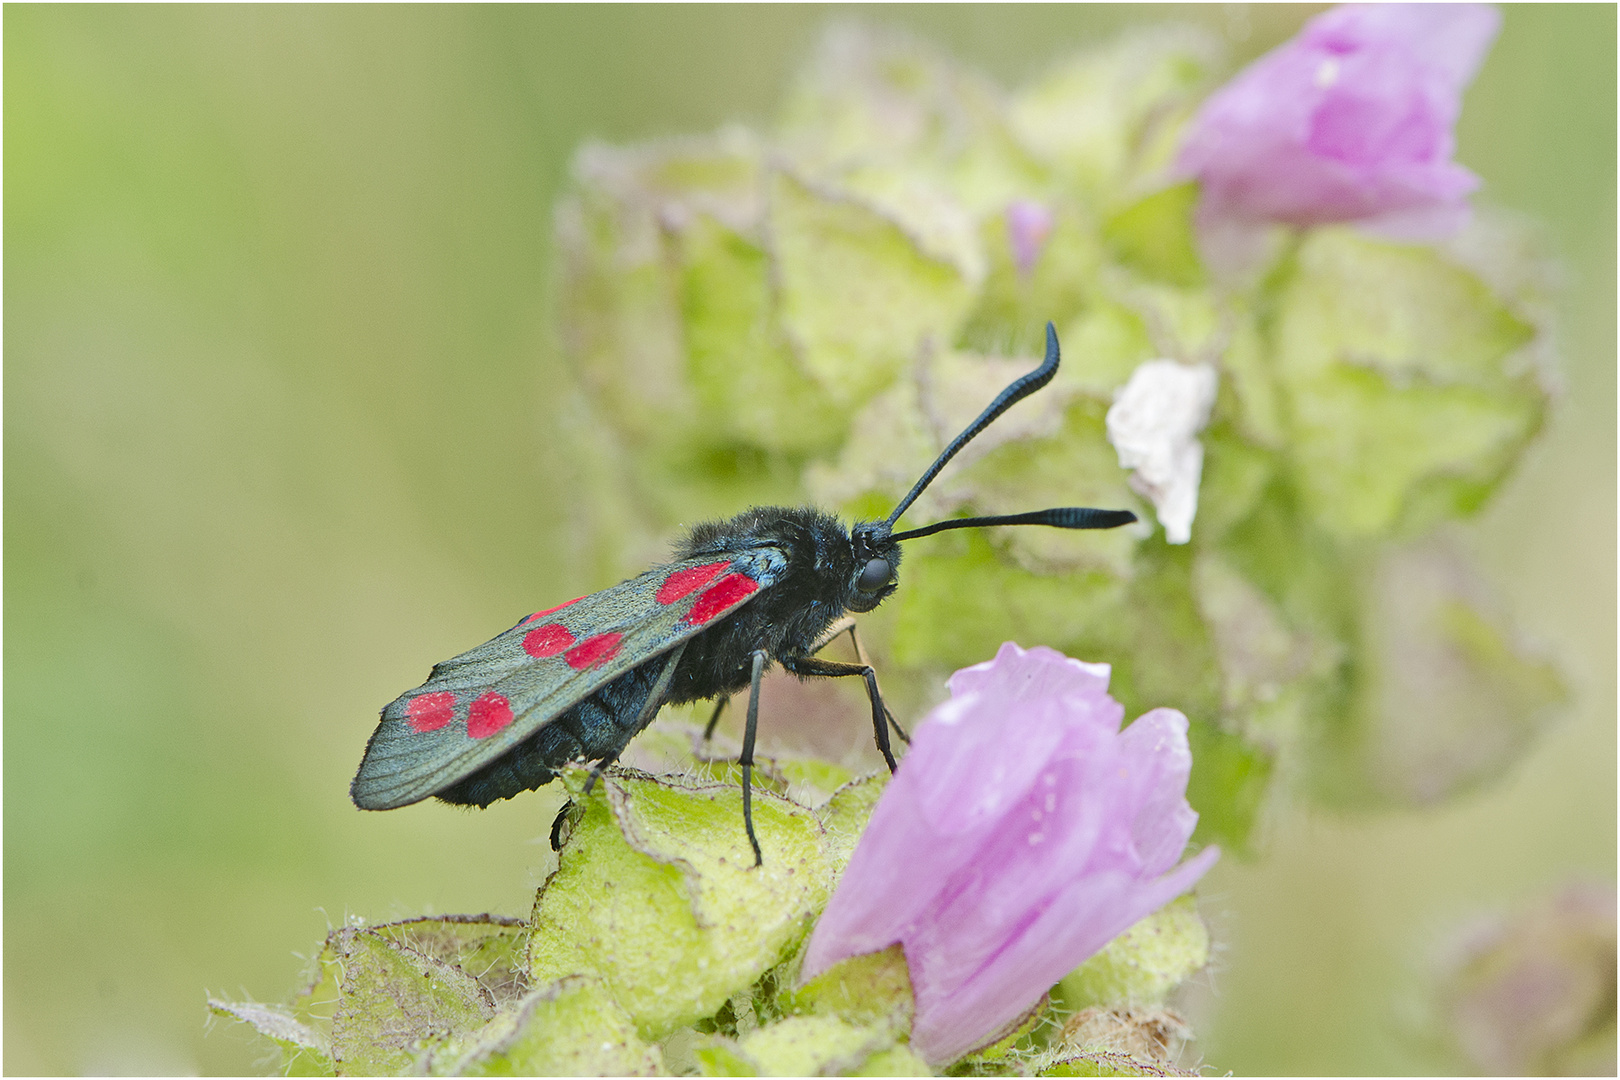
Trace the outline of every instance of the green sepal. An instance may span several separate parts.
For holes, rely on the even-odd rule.
[[[782,324],[804,368],[844,410],[859,405],[890,383],[917,355],[925,340],[951,341],[973,298],[973,289],[957,266],[927,254],[899,224],[858,198],[777,172],[770,183],[770,234]]]
[[[825,848],[829,865],[834,875],[841,875],[871,814],[889,781],[890,774],[884,770],[859,776],[839,787],[817,812],[825,832]]]
[[[446,1075],[498,1076],[567,1075],[632,1076],[663,1074],[663,1060],[657,1048],[642,1040],[628,1015],[619,1007],[599,980],[573,975],[530,992],[478,1030],[436,1055],[434,1073]]]
[[[475,976],[480,986],[498,1006],[515,999],[523,990],[528,942],[528,924],[516,918],[483,914],[467,915],[425,916],[374,926],[370,932],[398,947],[423,953]]]
[[[779,1009],[789,1014],[836,1016],[860,1026],[881,1026],[899,1034],[909,1033],[914,1009],[913,991],[902,946],[895,944],[883,950],[842,960],[797,988],[785,989],[778,997]]]
[[[1034,263],[1025,269],[1016,264],[1005,210],[985,218],[980,226],[980,238],[988,257],[989,270],[974,310],[966,322],[956,342],[959,348],[991,355],[1041,355],[1044,350],[1044,326],[1048,320],[1063,328],[1079,317],[1088,302],[1097,295],[1097,278],[1104,265],[1104,252],[1094,223],[1069,202],[1055,204],[1051,228],[1040,244]],[[1091,363],[1091,355],[1065,334],[1063,340],[1068,357]]]
[[[1105,434],[1106,400],[1065,387],[1042,405],[1052,413],[1044,425],[1023,430],[1012,422],[998,440],[979,450],[979,457],[937,483],[938,491],[929,490],[933,505],[942,510],[969,510],[977,514],[1011,514],[1048,506],[1076,505],[1135,510],[1140,517],[1146,509],[1131,489]],[[1043,577],[1100,569],[1117,578],[1128,578],[1144,528],[1126,527],[1077,535],[1066,530],[1036,528],[1006,528],[993,535],[993,543],[1014,563]]]
[[[773,1024],[756,1029],[741,1038],[738,1043],[739,1052],[759,1069],[757,1075],[782,1076],[846,1075],[865,1066],[874,1055],[891,1052],[897,1048],[895,1033],[884,1024],[859,1025],[838,1016],[817,1014],[788,1016]]]
[[[1279,288],[1268,336],[1272,371],[1284,393],[1287,431],[1300,493],[1310,517],[1335,536],[1359,539],[1412,531],[1478,508],[1541,424],[1546,398],[1534,367],[1516,356],[1535,336],[1531,326],[1514,315],[1480,280],[1428,248],[1379,242],[1347,229],[1318,229],[1306,236]]]
[[[1253,513],[1279,468],[1276,456],[1242,437],[1230,422],[1217,419],[1199,436],[1205,450],[1195,530],[1201,544],[1215,544],[1231,528]]]
[[[617,770],[605,772],[591,794],[584,793],[587,770],[571,769],[563,776],[574,802],[570,835],[559,856],[559,866],[536,898],[530,947],[530,984],[539,986],[577,973],[596,976],[631,1018],[642,1038],[656,1042],[678,1027],[712,1016],[739,987],[749,986],[799,944],[829,893],[830,871],[823,848],[823,828],[812,811],[767,791],[754,791],[753,817],[765,860],[756,868],[743,828],[739,788]]]
[[[1076,1011],[1090,1007],[1151,1009],[1161,1007],[1170,991],[1209,962],[1209,933],[1198,913],[1196,899],[1188,893],[1134,924],[1058,983],[1056,993],[1065,1008]]]
[[[883,951],[842,961],[800,987],[791,986],[793,962],[783,972],[783,980],[767,1007],[751,1015],[770,1017],[769,1022],[745,1029],[739,1024],[734,1035],[717,1033],[699,1044],[693,1052],[703,1075],[880,1075],[884,1069],[898,1069],[897,1075],[929,1075],[931,1070],[906,1045],[913,1009],[911,985],[902,949],[897,945]]]
[[[1123,386],[1141,363],[1157,358],[1159,354],[1140,314],[1115,300],[1100,295],[1073,319],[1057,323],[1064,359],[1056,381],[1065,381],[1102,402],[1110,401],[1114,391]]]
[[[844,1075],[879,1077],[902,1076],[932,1076],[937,1074],[926,1062],[906,1045],[895,1045],[875,1053],[859,1066],[847,1071]]]
[[[826,389],[802,370],[777,325],[769,256],[758,240],[731,229],[708,214],[696,214],[670,234],[680,272],[680,300],[688,377],[703,410],[698,439],[730,438],[774,451],[801,454],[824,452],[839,445],[848,422],[848,410],[838,405]]]
[[[291,1075],[398,1072],[442,1068],[445,1053],[455,1057],[457,1043],[485,1025],[522,992],[526,927],[517,920],[485,915],[418,918],[369,928],[355,925],[332,931],[318,956],[311,982],[290,1007],[209,1001],[214,1012],[248,1023],[283,1050],[283,1071]]]
[[[335,1072],[332,1060],[329,1032],[300,1021],[286,1007],[249,1002],[231,1002],[210,998],[207,1003],[210,1011],[216,1015],[250,1025],[258,1034],[270,1040],[281,1052],[281,1071],[284,1076],[333,1076]]]
[[[1217,68],[1221,49],[1218,40],[1203,30],[1185,27],[1165,27],[1125,34],[1104,45],[1087,50],[1057,64],[1015,96],[1010,106],[1009,123],[1020,142],[1084,195],[1099,202],[1125,202],[1135,186],[1166,169],[1177,148],[1180,127],[1198,103]]]
[[[1042,181],[1044,172],[1007,129],[1003,92],[982,75],[961,66],[945,53],[902,33],[847,25],[829,30],[819,51],[796,81],[781,112],[778,143],[798,165],[820,181],[843,184],[897,217],[930,248],[964,263],[975,259],[950,252],[951,219],[982,218]]]
[[[458,966],[401,944],[391,936],[357,928],[346,928],[335,933],[334,952],[343,972],[340,995],[332,1020],[332,1057],[335,1070],[342,1074],[396,1074],[416,1070],[423,1062],[430,1063],[458,1039],[481,1027],[495,1015],[496,1003],[492,994]]]
[[[747,1057],[740,1049],[735,1040],[724,1036],[709,1036],[691,1050],[699,1075],[709,1077],[750,1077],[763,1075],[758,1064]]]

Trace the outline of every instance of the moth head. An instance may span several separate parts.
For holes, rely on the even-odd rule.
[[[898,543],[893,539],[890,524],[882,521],[856,523],[851,532],[853,567],[845,607],[857,612],[871,611],[896,590],[900,551]]]

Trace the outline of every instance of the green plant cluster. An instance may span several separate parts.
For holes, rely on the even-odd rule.
[[[735,782],[717,782],[694,760],[685,775],[657,777],[624,769],[609,770],[587,794],[588,770],[572,769],[564,779],[572,800],[559,826],[559,858],[527,921],[486,915],[419,918],[372,927],[351,925],[332,931],[317,960],[311,982],[290,1007],[211,1001],[215,1013],[248,1024],[278,1046],[284,1072],[301,1075],[426,1073],[440,1075],[932,1075],[908,1044],[913,1003],[906,962],[898,947],[845,962],[799,986],[799,954],[886,781],[884,773],[853,779],[816,808],[802,805],[767,787],[755,794],[754,819],[765,857],[758,868],[741,829],[741,791]],[[1176,1031],[1180,1022],[1162,1010],[1167,993],[1207,962],[1208,937],[1189,896],[1144,920],[1060,984],[1023,1022],[953,1068],[955,1072],[1145,1075],[1171,1070],[1172,1039],[1142,1036]]]
[[[1073,56],[1013,93],[911,41],[848,27],[835,31],[797,82],[775,128],[582,151],[574,193],[557,211],[561,343],[585,390],[580,432],[602,480],[579,510],[606,578],[659,559],[677,528],[758,504],[814,501],[856,517],[883,517],[954,433],[1039,354],[1047,320],[1060,332],[1065,360],[1055,382],[986,430],[908,513],[906,523],[1068,504],[1134,508],[1144,523],[1101,535],[1027,529],[956,533],[908,544],[899,595],[867,620],[887,685],[904,704],[924,704],[951,668],[982,661],[1007,639],[1113,665],[1113,691],[1131,714],[1169,704],[1191,717],[1195,767],[1189,798],[1201,815],[1199,838],[1242,851],[1274,774],[1285,774],[1304,795],[1339,806],[1427,804],[1495,776],[1515,758],[1564,690],[1554,666],[1523,651],[1446,526],[1480,508],[1542,426],[1549,398],[1545,286],[1519,239],[1487,218],[1446,246],[1394,242],[1342,226],[1268,235],[1265,261],[1244,279],[1213,276],[1199,252],[1196,187],[1172,175],[1179,131],[1221,73],[1220,49],[1192,30],[1156,30]],[[1105,413],[1138,364],[1158,358],[1213,366],[1219,377],[1190,544],[1168,545],[1106,438]],[[1031,261],[1009,234],[1007,209],[1037,203],[1051,219]]]
[[[1140,525],[1095,535],[1026,528],[948,534],[908,544],[898,595],[863,622],[899,716],[918,716],[950,669],[986,660],[1007,639],[1113,665],[1111,691],[1131,716],[1165,704],[1189,715],[1199,840],[1242,851],[1278,774],[1302,795],[1340,806],[1431,803],[1494,776],[1517,756],[1563,688],[1556,670],[1517,644],[1448,525],[1482,506],[1542,426],[1549,399],[1547,296],[1517,236],[1485,219],[1445,246],[1391,242],[1347,227],[1271,233],[1252,274],[1211,273],[1195,225],[1198,190],[1171,172],[1180,129],[1222,72],[1218,47],[1190,30],[1155,30],[1074,56],[1012,93],[913,42],[848,27],[833,32],[794,88],[776,127],[581,152],[574,193],[557,209],[559,329],[584,394],[566,417],[586,480],[578,514],[604,580],[655,562],[678,527],[759,504],[814,501],[856,517],[883,517],[955,432],[1037,357],[1050,319],[1066,355],[1056,381],[987,429],[915,504],[907,523],[1072,504],[1135,509]],[[823,761],[775,761],[753,803],[765,865],[755,868],[741,829],[741,793],[728,767],[677,752],[673,777],[612,770],[587,794],[583,770],[570,771],[558,862],[527,919],[429,918],[332,932],[309,988],[290,1008],[213,1002],[278,1043],[290,1072],[845,1075],[929,1073],[909,1045],[911,986],[899,948],[847,961],[801,987],[798,958],[883,785]],[[1167,995],[1208,960],[1208,936],[1187,897],[1137,925],[1059,983],[1029,1016],[947,1070],[956,1074],[1171,1075],[1186,1032]],[[1218,377],[1190,543],[1169,545],[1107,439],[1106,412],[1138,365],[1156,358],[1212,367]],[[1040,235],[1012,235],[1008,209],[1040,207]]]

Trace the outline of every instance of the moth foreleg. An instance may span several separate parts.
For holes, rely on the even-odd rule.
[[[851,664],[812,657],[799,657],[782,660],[784,668],[797,675],[823,677],[863,676],[871,704],[875,741],[891,772],[897,768],[889,739],[889,724],[892,720],[880,694],[874,669],[868,664]]]
[[[860,648],[858,641],[854,636],[856,621],[853,616],[845,615],[836,620],[821,633],[809,651],[812,655],[818,653],[829,645],[845,632],[850,632],[855,641],[858,655]],[[865,662],[864,655],[860,659]]]
[[[849,618],[848,632],[859,663],[871,669],[871,663],[865,652],[859,637],[857,627],[853,618]],[[910,740],[909,736],[884,703],[884,712],[889,724],[902,741],[909,745]],[[875,668],[872,683],[876,685]]]
[[[740,763],[742,767],[742,786],[743,808],[746,832],[756,860],[755,865],[762,866],[762,855],[753,824],[751,810],[751,773],[758,717],[758,707],[761,683],[767,659],[765,650],[755,650],[752,654],[752,665],[749,697]]]
[[[873,668],[859,637],[856,619],[847,615],[833,622],[809,651],[810,655],[816,655],[847,631],[859,665],[868,668]],[[885,704],[883,710],[888,723],[903,742],[910,744],[909,735],[898,722]],[[876,684],[875,667],[871,681]],[[881,693],[879,689],[878,698],[881,702]]]

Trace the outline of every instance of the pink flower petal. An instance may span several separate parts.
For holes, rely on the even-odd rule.
[[[1457,220],[1455,212],[1479,183],[1474,175],[1451,160],[1461,97],[1499,29],[1500,13],[1486,5],[1393,4],[1334,8],[1308,23],[1298,36],[1256,61],[1206,101],[1186,136],[1179,159],[1180,170],[1203,181],[1199,220],[1207,228],[1220,218],[1304,226],[1444,209],[1454,211],[1449,218],[1429,216],[1428,224]]]
[[[910,750],[875,811],[806,950],[802,977],[810,978],[840,960],[902,943],[917,1000],[912,1045],[935,1065],[953,1060],[1029,1009],[1044,991],[1119,933],[1192,885],[1219,854],[1213,847],[1171,872],[1198,819],[1183,797],[1191,763],[1185,716],[1171,709],[1153,710],[1120,732],[1123,709],[1107,693],[1108,667],[1077,662],[1047,648],[1024,650],[1008,642],[993,661],[956,672],[949,684],[953,696],[918,727]]]

